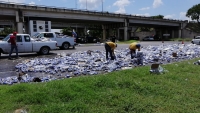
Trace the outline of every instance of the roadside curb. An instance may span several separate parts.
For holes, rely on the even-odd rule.
[[[105,44],[103,43],[100,43],[96,44],[78,44],[75,46],[103,46]]]

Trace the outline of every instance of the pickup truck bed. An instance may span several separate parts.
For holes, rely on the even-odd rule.
[[[41,39],[41,40],[46,38],[47,39],[52,40],[57,42],[57,46],[61,49],[69,49],[67,48],[71,47],[75,48],[76,44],[76,38],[69,36],[58,36],[53,32],[40,32],[36,33],[36,34],[32,36],[32,38],[37,39]]]

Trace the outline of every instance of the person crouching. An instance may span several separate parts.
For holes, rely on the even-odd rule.
[[[117,46],[117,44],[112,42],[107,42],[105,43],[106,57],[107,61],[109,59],[108,56],[108,52],[110,54],[111,60],[117,59],[116,58],[114,52],[114,50]]]
[[[140,50],[141,45],[138,43],[134,43],[136,42],[132,43],[129,45],[129,47],[131,56],[131,60],[132,59],[136,57],[136,50],[137,48],[139,52]]]

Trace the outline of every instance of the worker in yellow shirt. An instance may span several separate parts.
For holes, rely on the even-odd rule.
[[[131,60],[132,59],[135,57],[136,53],[136,49],[138,49],[139,52],[140,50],[141,45],[139,43],[133,42],[135,43],[131,43],[129,47],[131,56]]]
[[[108,59],[108,53],[110,53],[111,60],[114,60],[116,58],[114,52],[114,50],[117,46],[117,44],[112,42],[106,42],[105,45],[106,55],[106,59]]]

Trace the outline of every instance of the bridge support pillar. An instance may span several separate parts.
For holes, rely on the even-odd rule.
[[[162,30],[159,30],[159,35],[161,39],[163,37],[163,33]]]
[[[103,35],[103,41],[107,40],[106,39],[106,29],[104,25],[102,25]]]
[[[23,30],[23,22],[17,22],[17,32],[20,33],[24,33]]]
[[[131,27],[131,37],[134,36],[135,36],[135,31],[136,31],[138,27]]]
[[[114,30],[110,28],[109,27],[108,32],[109,37],[112,36],[114,36],[113,31]]]
[[[175,35],[174,30],[173,29],[172,31],[171,38],[175,38],[174,34]]]
[[[102,31],[103,35],[102,37],[103,39],[101,40],[105,41],[106,39],[106,29],[105,25],[102,25],[102,27],[103,33]]]
[[[128,40],[128,21],[129,20],[125,19],[124,24],[124,39],[125,41]]]
[[[118,27],[117,32],[117,37],[119,41],[120,38],[120,29]]]
[[[179,29],[179,38],[183,37],[180,35],[182,35],[182,31],[183,30]]]
[[[87,39],[87,29],[85,25],[84,27],[84,31],[85,39]]]
[[[182,38],[182,35],[183,23],[181,23],[179,29],[179,38]]]
[[[23,33],[23,26],[24,22],[23,24],[24,20],[23,13],[20,9],[17,11],[16,12],[16,21],[17,25],[16,29],[17,27],[17,32],[19,33]]]

